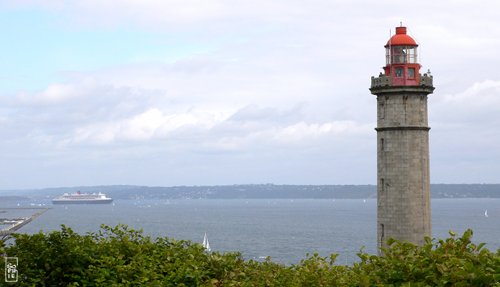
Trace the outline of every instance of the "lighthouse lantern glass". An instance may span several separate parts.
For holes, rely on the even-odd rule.
[[[393,64],[416,63],[417,63],[417,47],[411,46],[392,46],[386,48],[386,64],[388,65]]]

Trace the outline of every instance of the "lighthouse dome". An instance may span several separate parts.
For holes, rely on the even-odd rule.
[[[408,35],[406,33],[408,28],[401,26],[400,27],[396,27],[396,34],[391,37],[385,46],[386,48],[390,46],[418,46],[414,39]]]

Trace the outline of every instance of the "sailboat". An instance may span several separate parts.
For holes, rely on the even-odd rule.
[[[486,217],[488,217],[488,212],[489,211],[485,210],[484,215]]]
[[[203,242],[202,244],[206,251],[210,252],[211,250],[207,235],[206,232],[204,236]]]

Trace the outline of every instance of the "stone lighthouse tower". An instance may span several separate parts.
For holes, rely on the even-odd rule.
[[[434,89],[430,73],[421,75],[419,71],[421,67],[417,57],[417,42],[407,34],[406,26],[396,27],[396,34],[391,37],[386,44],[386,65],[383,72],[377,77],[372,77],[370,92],[377,96],[377,209],[377,239],[379,248],[384,245],[386,240],[390,238],[421,244],[425,236],[431,236],[430,190],[429,169],[429,131],[427,111],[427,96],[432,93]]]

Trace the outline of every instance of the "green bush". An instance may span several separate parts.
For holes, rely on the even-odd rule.
[[[244,260],[240,253],[207,253],[200,244],[166,238],[153,239],[123,225],[114,227],[102,226],[98,232],[80,235],[63,225],[61,230],[49,233],[25,234],[12,234],[12,245],[0,240],[0,253],[19,258],[19,281],[15,286],[500,286],[500,249],[495,253],[488,251],[483,244],[476,245],[471,242],[472,230],[467,230],[460,238],[450,232],[450,238],[443,240],[432,240],[428,238],[423,246],[392,240],[388,241],[388,247],[382,250],[383,256],[370,255],[362,251],[358,253],[360,261],[350,266],[335,265],[336,254],[326,258],[314,254],[293,265],[274,264],[269,258],[263,262]],[[4,269],[4,263],[1,259],[0,268]]]
[[[496,254],[484,249],[484,244],[475,245],[471,242],[472,230],[466,230],[462,236],[457,238],[456,234],[450,232],[450,238],[436,241],[426,238],[426,242],[422,247],[389,239],[388,243],[389,247],[382,250],[383,256],[372,256],[365,254],[358,254],[362,261],[353,265],[352,270],[361,286],[391,285],[396,286],[500,286],[500,248]]]

